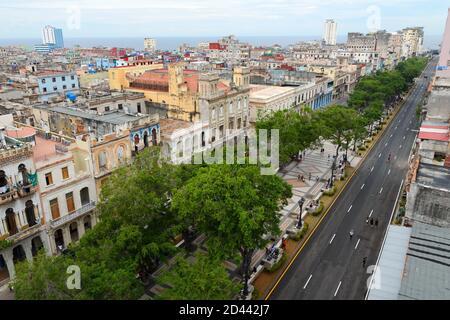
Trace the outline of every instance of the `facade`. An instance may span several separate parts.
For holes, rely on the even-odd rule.
[[[436,73],[437,78],[438,77],[443,77],[450,78],[450,9],[449,7],[448,15],[444,32],[444,34],[441,46],[441,53],[440,55]]]
[[[56,28],[48,25],[43,28],[42,33],[42,42],[45,46],[45,44],[49,44],[54,45],[54,48],[64,48],[64,42],[63,38],[62,29]]]
[[[63,95],[68,92],[76,93],[79,92],[79,82],[78,77],[75,73],[71,72],[56,71],[51,70],[47,71],[42,71],[36,74],[39,92],[41,101],[47,101],[55,96]]]
[[[337,23],[333,20],[328,18],[325,22],[323,39],[326,45],[336,45],[337,33]]]
[[[34,45],[34,51],[39,52],[37,53],[42,53],[46,54],[52,52],[55,48],[56,47],[52,44],[36,44],[38,45]]]
[[[144,50],[148,52],[152,52],[156,51],[156,39],[152,38],[145,38],[144,41]]]
[[[406,28],[402,30],[402,56],[407,58],[409,57],[418,55],[422,53],[423,45],[424,34],[423,27],[415,27],[413,28]]]
[[[33,256],[40,248],[45,247],[48,253],[49,244],[45,232],[45,221],[38,193],[38,186],[35,173],[36,171],[33,160],[33,146],[29,143],[25,143],[17,139],[9,137],[4,127],[1,133],[2,146],[0,153],[0,239],[11,244],[0,251],[0,283],[5,280],[14,277],[15,273],[14,263],[27,259],[31,261]],[[8,133],[20,138],[26,138],[20,134],[16,135],[12,132]]]

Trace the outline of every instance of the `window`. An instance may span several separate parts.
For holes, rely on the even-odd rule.
[[[69,174],[68,167],[64,167],[63,169],[62,167],[62,177],[63,179],[67,179],[69,178]]]
[[[63,85],[63,90],[66,90],[67,88],[67,86],[65,85]]]
[[[233,113],[233,102],[230,102],[229,107],[229,113]]]
[[[137,112],[140,113],[141,113],[141,103],[137,103]],[[164,104],[164,101],[163,102]]]
[[[45,175],[46,185],[48,186],[53,184],[53,182],[52,173],[48,173],[46,174]]]
[[[52,82],[56,82],[56,78],[54,76],[52,79]]]
[[[123,104],[118,104],[118,109],[121,110],[123,109]]]
[[[41,82],[43,84],[47,83],[46,82],[46,79],[42,79]]]
[[[108,106],[106,106],[105,109],[105,111],[110,111],[110,107]]]
[[[44,94],[45,93],[47,92],[47,88],[44,87],[43,90]]]
[[[60,213],[59,209],[58,200],[57,198],[50,200],[50,205],[52,217],[54,219],[56,219],[60,217]]]
[[[223,116],[223,106],[221,105],[219,109],[219,116]]]
[[[73,192],[71,192],[66,194],[66,199],[67,209],[69,213],[73,213],[71,212],[75,211],[75,206],[73,196]]]
[[[74,80],[75,79],[73,75],[71,76],[71,80]]]
[[[75,88],[77,86],[74,84],[72,84],[72,88]]]
[[[66,81],[66,80],[65,76],[62,76],[62,81]]]

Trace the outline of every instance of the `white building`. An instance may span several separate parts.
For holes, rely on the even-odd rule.
[[[335,45],[337,40],[337,24],[334,20],[330,19],[325,20],[324,28],[324,32],[323,39],[327,45]]]
[[[156,39],[152,38],[144,38],[144,50],[148,52],[152,52],[156,51]]]
[[[42,33],[42,44],[47,44],[54,45],[55,48],[64,48],[64,43],[63,38],[62,29],[56,28],[48,25],[43,28]]]

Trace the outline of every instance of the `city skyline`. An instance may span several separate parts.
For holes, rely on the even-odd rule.
[[[234,34],[238,36],[320,36],[324,20],[333,19],[339,24],[338,37],[353,31],[369,32],[375,29],[385,29],[392,32],[400,30],[404,25],[423,26],[427,35],[437,35],[442,33],[442,26],[445,21],[442,14],[447,8],[445,3],[437,2],[432,6],[426,0],[414,0],[414,6],[408,1],[399,0],[389,1],[382,0],[374,1],[341,1],[331,0],[319,2],[312,0],[295,1],[291,0],[265,1],[216,1],[212,4],[202,0],[181,1],[177,0],[144,2],[140,1],[125,5],[118,1],[95,0],[91,1],[76,1],[64,0],[55,5],[46,0],[23,1],[19,0],[12,4],[0,4],[0,19],[7,22],[5,27],[0,30],[0,39],[37,38],[43,26],[50,24],[63,29],[66,38],[111,36],[116,37],[144,37],[150,35],[154,37],[172,37],[179,36],[200,37],[217,35]],[[122,19],[126,16],[133,16],[133,19]]]

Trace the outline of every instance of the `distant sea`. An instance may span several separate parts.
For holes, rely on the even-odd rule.
[[[139,50],[143,50],[143,38],[139,37],[107,38],[92,38],[84,37],[82,38],[64,38],[65,47],[70,48],[79,45],[82,47],[91,47],[95,46],[132,48]],[[321,38],[320,36],[237,36],[238,40],[249,43],[256,46],[268,46],[277,44],[283,47],[303,41],[317,40]],[[176,50],[181,44],[186,43],[192,46],[195,46],[202,42],[210,42],[217,41],[222,36],[211,36],[207,37],[154,37],[157,41],[157,48],[163,50]],[[16,39],[0,39],[0,46],[16,45],[20,45],[32,48],[36,44],[41,43],[41,39],[26,38]],[[426,35],[424,41],[424,46],[429,49],[438,49],[442,39],[441,35]],[[342,43],[346,41],[347,36],[338,36],[338,42]]]

